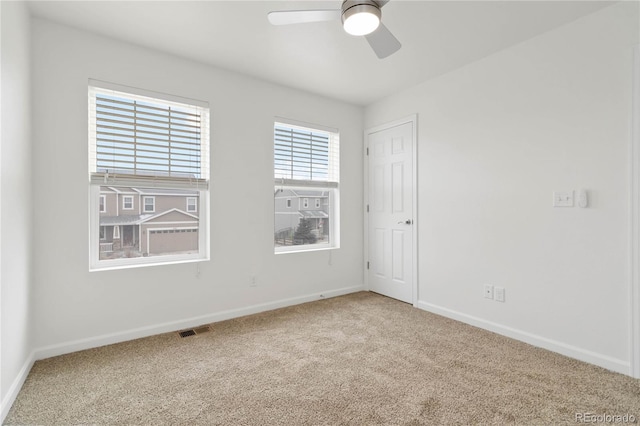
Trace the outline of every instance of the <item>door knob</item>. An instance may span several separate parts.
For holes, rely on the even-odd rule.
[[[401,221],[397,223],[400,224],[405,224],[409,225],[412,224],[412,220],[410,219],[405,220],[407,221]]]

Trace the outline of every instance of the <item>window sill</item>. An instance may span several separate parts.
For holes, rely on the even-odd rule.
[[[182,257],[172,256],[171,259],[165,259],[161,261],[151,258],[155,261],[137,261],[133,262],[119,261],[102,261],[95,265],[91,265],[89,269],[90,272],[108,271],[124,269],[157,266],[174,265],[179,264],[201,262],[209,261],[210,257]],[[149,259],[148,257],[143,259]]]
[[[300,245],[302,246],[293,246],[277,248],[274,250],[274,254],[277,255],[296,253],[300,253],[320,251],[324,251],[338,249],[341,247],[332,245],[325,244],[320,245],[308,246]]]

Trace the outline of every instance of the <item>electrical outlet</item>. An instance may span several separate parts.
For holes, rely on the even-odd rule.
[[[488,299],[493,299],[494,297],[494,287],[491,285],[484,285],[484,297]]]
[[[553,207],[574,207],[574,190],[568,191],[553,191]]]
[[[496,286],[495,288],[494,286],[494,296],[496,297],[493,299],[499,302],[505,302],[505,291],[504,287],[500,287]]]
[[[257,286],[256,277],[257,276],[253,275],[250,278],[250,287],[255,287]]]

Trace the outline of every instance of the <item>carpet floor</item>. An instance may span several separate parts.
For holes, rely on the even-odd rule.
[[[508,338],[414,308],[409,305],[371,293],[363,292],[211,324],[210,332],[184,338],[169,333],[37,361],[4,422],[8,425],[449,425],[557,425],[603,420],[640,421],[640,381]]]

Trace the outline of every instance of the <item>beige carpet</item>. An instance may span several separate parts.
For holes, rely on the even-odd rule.
[[[576,413],[617,416],[631,415],[640,418],[640,381],[413,308],[406,304],[374,294],[363,292],[213,324],[211,332],[185,338],[172,333],[37,361],[6,420],[7,425],[387,425],[493,424],[543,425],[576,424]]]

